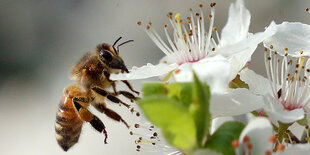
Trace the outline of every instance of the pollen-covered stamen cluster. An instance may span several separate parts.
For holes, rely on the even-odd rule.
[[[250,143],[250,138],[247,136],[246,135],[243,139],[241,145],[239,141],[240,140],[234,140],[232,141],[232,145],[239,153],[240,154],[247,155],[251,155],[252,146],[253,148],[251,141]]]
[[[210,20],[209,28],[206,32],[203,13],[202,9],[203,5],[201,3],[199,6],[200,13],[193,13],[193,9],[190,9],[190,16],[186,18],[186,22],[180,19],[180,13],[173,15],[173,13],[168,13],[167,16],[170,22],[172,30],[172,37],[170,37],[167,24],[164,25],[164,29],[169,45],[165,43],[161,37],[158,34],[152,27],[152,23],[150,21],[144,29],[149,36],[160,49],[169,57],[173,60],[173,59],[179,64],[187,63],[196,62],[207,56],[209,52],[214,51],[217,47],[218,43],[220,39],[217,31],[215,27],[213,27],[214,22],[215,8],[216,3],[210,3],[211,13],[207,16]],[[217,39],[217,43],[213,38],[211,33],[215,32]],[[139,21],[138,23],[139,26],[143,24]]]
[[[272,85],[273,96],[278,99],[283,106],[283,108],[289,111],[299,108],[303,108],[310,100],[308,88],[309,82],[310,67],[309,60],[304,57],[302,57],[303,51],[300,51],[301,57],[297,58],[290,58],[287,53],[283,56],[278,55],[276,51],[272,51],[273,46],[271,44],[269,48],[271,51],[265,50],[265,64],[267,75],[270,81],[271,87]],[[283,48],[284,51],[288,51],[288,48]]]
[[[232,145],[235,150],[236,148],[236,151],[243,155],[249,155],[253,154],[253,148],[259,149],[257,148],[256,148],[255,143],[251,143],[250,137],[249,136],[245,136],[242,141],[240,145],[240,143],[238,139],[232,141]],[[283,144],[279,143],[278,138],[277,140],[277,135],[273,135],[268,138],[269,139],[263,140],[266,141],[268,143],[272,143],[273,145],[273,147],[266,150],[262,150],[265,152],[265,155],[270,155],[273,153],[271,152],[276,152],[278,151],[283,152],[285,149],[289,144],[293,144],[292,141],[285,144]]]
[[[158,153],[173,155],[182,154],[181,152],[172,147],[168,145],[160,139],[160,135],[159,129],[158,129],[153,125],[149,123],[138,123],[140,124],[135,124],[134,127],[133,131],[130,132],[130,135],[136,136],[135,143],[137,146],[136,151],[139,152]]]

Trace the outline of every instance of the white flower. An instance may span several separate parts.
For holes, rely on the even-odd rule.
[[[245,69],[240,73],[241,79],[247,83],[251,92],[264,99],[265,103],[264,110],[269,116],[273,121],[279,121],[283,123],[292,123],[303,118],[305,113],[303,112],[309,110],[307,105],[310,101],[309,81],[310,69],[310,63],[308,58],[307,61],[304,57],[296,58],[291,58],[287,56],[280,56],[275,52],[271,52],[265,51],[265,63],[268,79],[261,76],[248,69]],[[252,101],[252,98],[246,97],[248,100]]]
[[[149,36],[154,42],[166,55],[157,66],[149,64],[140,68],[134,67],[129,73],[119,74],[112,74],[110,78],[113,80],[125,80],[142,79],[156,76],[160,76],[171,73],[176,81],[192,81],[192,71],[194,70],[200,79],[206,81],[210,85],[212,93],[223,93],[227,88],[229,81],[231,81],[245,65],[250,60],[251,56],[256,48],[258,43],[262,42],[265,38],[275,34],[274,23],[264,32],[253,35],[248,32],[250,21],[250,12],[245,8],[243,0],[237,0],[235,3],[231,4],[229,11],[229,16],[228,21],[222,32],[220,37],[214,25],[215,9],[215,3],[211,3],[211,13],[207,16],[210,20],[209,28],[205,30],[205,17],[202,10],[202,5],[200,5],[199,13],[193,13],[192,8],[190,11],[190,15],[187,19],[187,21],[180,20],[180,15],[176,14],[174,19],[172,13],[168,14],[172,30],[172,38],[169,34],[167,25],[164,25],[164,30],[169,44],[165,43],[155,30],[151,27],[152,23],[149,23],[144,29]],[[141,25],[140,21],[137,25]]]
[[[268,154],[265,152],[272,152],[273,142],[269,140],[272,135],[273,137],[273,130],[272,126],[268,120],[268,119],[260,117],[259,117],[250,121],[247,125],[243,130],[238,141],[239,141],[239,147],[237,144],[236,153],[238,155],[251,155],[249,154],[256,155],[261,155]]]
[[[303,118],[306,112],[309,112],[308,104],[310,101],[309,81],[310,69],[310,64],[309,60],[302,56],[310,56],[310,26],[305,24],[284,22],[284,23],[275,26],[277,30],[275,34],[264,41],[264,46],[266,47],[265,58],[265,63],[268,79],[265,78],[254,73],[253,71],[246,69],[241,72],[241,79],[248,84],[251,92],[265,99],[265,103],[264,109],[270,117],[272,121],[279,121],[283,123],[292,123]]]
[[[266,118],[262,117],[257,117],[249,122],[242,132],[238,141],[233,142],[233,146],[235,147],[235,151],[237,155],[264,155],[262,154],[270,155],[274,154],[275,155],[294,155],[309,154],[310,148],[310,144],[295,144],[292,138],[288,133],[288,141],[279,144],[277,138],[273,132],[273,128],[270,122]]]

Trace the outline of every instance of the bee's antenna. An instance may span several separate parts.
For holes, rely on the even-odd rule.
[[[127,43],[135,41],[133,40],[129,40],[127,41],[126,41],[122,43],[117,46],[117,51],[119,51],[119,47]]]
[[[114,42],[113,47],[114,47],[119,40],[123,38],[121,37],[120,37]]]

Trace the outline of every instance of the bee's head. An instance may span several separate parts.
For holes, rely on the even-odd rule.
[[[119,69],[123,72],[125,72],[129,73],[129,72],[122,58],[120,57],[119,52],[119,47],[124,44],[130,42],[134,40],[130,40],[120,44],[115,49],[115,45],[121,38],[120,36],[120,38],[116,40],[114,44],[111,46],[105,43],[101,44],[97,46],[97,53],[100,59],[105,65],[111,69]]]

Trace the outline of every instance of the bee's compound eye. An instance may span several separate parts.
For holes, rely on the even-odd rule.
[[[103,59],[107,60],[111,60],[112,58],[111,54],[107,51],[105,50],[106,51],[101,50],[99,54],[100,58]]]

